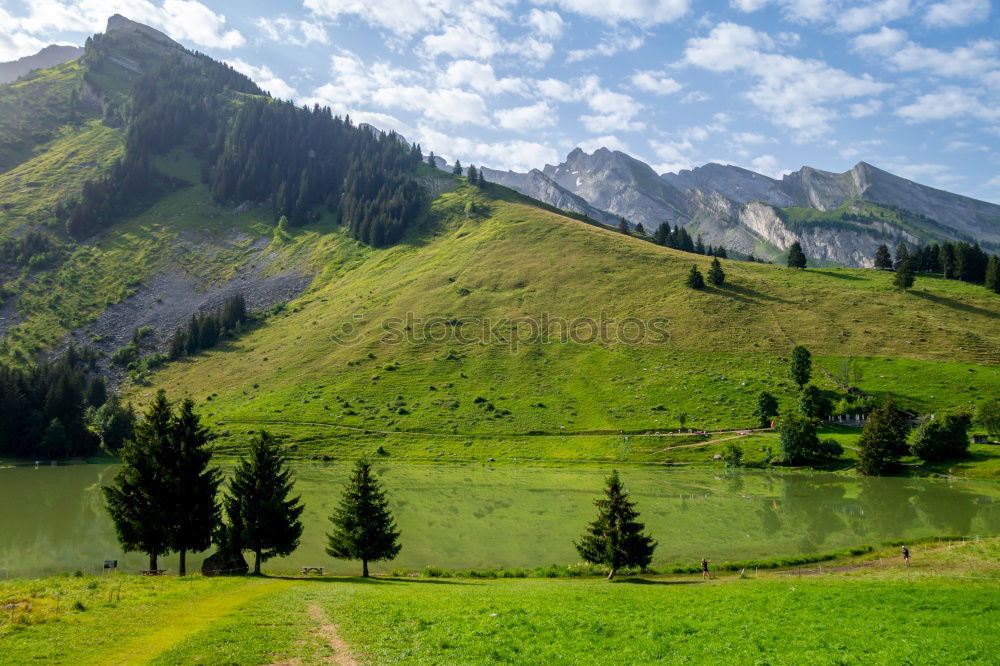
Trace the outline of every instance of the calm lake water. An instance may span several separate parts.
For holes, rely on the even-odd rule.
[[[932,535],[983,535],[1000,533],[1000,484],[900,478],[855,479],[828,473],[688,470],[623,468],[622,473],[650,532],[660,541],[654,564],[696,560],[704,556],[717,561],[827,551],[847,546]],[[402,534],[403,548],[395,563],[375,565],[375,571],[398,567],[418,569],[428,565],[450,568],[568,564],[580,561],[572,544],[595,513],[591,502],[600,492],[606,471],[592,468],[507,467],[385,464],[377,468],[386,485]],[[145,556],[120,552],[99,488],[113,479],[115,465],[77,465],[57,467],[17,467],[0,469],[0,578],[77,570],[99,571],[103,559],[118,559],[125,569],[145,568]],[[292,556],[267,563],[266,569],[284,571],[320,564],[333,572],[353,573],[359,566],[330,559],[323,551],[328,518],[341,492],[350,467],[332,463],[296,465],[297,488],[306,503],[305,531],[300,548]],[[176,556],[167,556],[160,565],[176,571]],[[188,563],[197,569],[204,554],[195,555]]]

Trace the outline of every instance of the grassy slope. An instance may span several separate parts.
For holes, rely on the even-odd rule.
[[[614,433],[678,427],[678,414],[686,412],[688,427],[746,427],[757,392],[772,389],[787,406],[795,399],[784,358],[793,344],[806,344],[832,372],[843,355],[859,358],[865,388],[891,392],[906,406],[921,410],[970,405],[1000,386],[1000,332],[995,323],[1000,301],[980,287],[928,277],[919,277],[916,290],[903,294],[892,289],[888,274],[858,269],[792,270],[776,266],[724,261],[729,280],[724,288],[694,292],[681,285],[692,262],[707,270],[707,260],[592,227],[531,206],[497,187],[489,195],[465,186],[440,196],[431,207],[430,231],[386,251],[363,249],[336,230],[309,229],[297,232],[290,242],[304,259],[324,268],[311,289],[266,326],[219,349],[172,366],[155,376],[154,385],[207,402],[204,413],[233,432],[230,445],[244,441],[240,433],[265,423],[299,441],[335,449],[360,435],[337,425],[369,430],[431,432],[466,446],[481,439],[516,434]],[[547,313],[554,318],[668,317],[669,341],[661,344],[582,344],[552,339],[518,346],[415,342],[382,344],[384,320],[408,315],[446,319],[471,316],[493,320]],[[357,344],[343,346],[332,338],[352,325],[359,331]],[[130,396],[141,402],[151,391],[139,386]],[[817,371],[815,381],[828,390],[835,387]],[[571,449],[575,444],[559,437],[549,444]],[[618,448],[615,437],[597,446]]]
[[[79,663],[274,663],[284,660],[317,662],[349,651],[361,663],[479,663],[497,661],[532,663],[726,661],[732,663],[778,663],[991,662],[1000,647],[1000,616],[995,601],[1000,588],[1000,544],[994,539],[953,545],[943,543],[914,546],[912,568],[901,567],[896,546],[838,563],[847,570],[824,569],[825,575],[798,576],[783,572],[762,572],[745,579],[730,573],[706,583],[696,576],[627,579],[611,584],[598,579],[553,580],[385,579],[175,579],[68,577],[0,582],[0,602],[18,604],[12,616],[0,613],[0,646],[11,663]],[[80,600],[86,610],[71,609]]]

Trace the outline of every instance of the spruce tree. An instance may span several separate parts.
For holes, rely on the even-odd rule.
[[[808,382],[811,374],[811,354],[804,346],[798,345],[792,351],[790,369],[790,376],[798,385],[800,389]]]
[[[904,292],[914,284],[914,277],[910,259],[906,259],[901,263],[896,266],[896,270],[893,282],[895,286]]]
[[[470,165],[467,170],[467,179],[470,184],[478,184],[478,174],[477,170],[474,165]]]
[[[1000,258],[996,255],[991,255],[988,259],[984,282],[986,288],[995,293],[1000,293]]]
[[[910,254],[906,245],[901,240],[897,247],[896,256],[892,266],[897,270],[910,259]]]
[[[619,232],[626,235],[630,234],[627,220],[623,217],[620,217],[619,222]]]
[[[705,284],[703,277],[696,265],[692,265],[691,269],[685,281],[686,286],[693,289],[702,289]]]
[[[657,228],[654,234],[654,241],[659,245],[664,246],[666,245],[671,233],[670,225],[666,222],[662,222]]]
[[[651,561],[657,542],[651,537],[643,533],[644,524],[637,520],[639,515],[621,482],[616,469],[606,481],[605,496],[594,501],[598,511],[597,519],[591,523],[579,542],[574,542],[576,549],[585,561],[609,567],[608,581],[613,578],[617,570],[623,567],[647,567]]]
[[[452,170],[452,174],[456,176],[461,176],[463,171],[460,161],[456,159],[455,163]]]
[[[707,275],[707,281],[714,286],[721,286],[725,281],[725,273],[722,268],[719,259],[714,257],[710,269]]]
[[[892,270],[893,264],[888,247],[884,244],[880,244],[877,250],[874,259],[874,268],[881,270]]]
[[[437,166],[436,162],[436,158],[433,151],[431,151],[428,156],[427,159],[427,164],[430,166],[435,167]]]
[[[368,562],[394,559],[402,548],[398,540],[400,535],[389,507],[385,492],[381,487],[367,460],[361,459],[356,463],[351,480],[344,492],[340,505],[329,518],[335,529],[328,537],[327,553],[334,558],[362,561],[362,577],[369,577]]]
[[[126,441],[120,452],[122,464],[115,476],[112,485],[103,487],[106,503],[120,543],[125,552],[143,552],[149,556],[149,570],[158,570],[158,557],[170,553],[172,540],[170,520],[171,514],[170,469],[165,458],[172,429],[172,411],[164,391],[160,390],[136,427],[134,439]]]
[[[806,267],[807,263],[806,257],[799,242],[795,241],[789,248],[788,252],[787,265],[789,267],[803,269]]]
[[[179,575],[186,575],[186,551],[200,552],[207,549],[218,524],[220,511],[217,497],[218,489],[222,479],[220,470],[216,467],[209,467],[213,453],[209,443],[209,431],[203,427],[190,399],[184,399],[173,422],[171,484],[175,500],[171,503],[173,532],[171,548],[179,553]]]
[[[753,414],[758,420],[758,426],[762,428],[769,427],[772,420],[778,413],[778,402],[774,396],[766,392],[761,392],[758,396],[756,407]]]
[[[254,574],[260,575],[261,563],[276,556],[287,556],[298,547],[303,528],[300,518],[304,508],[299,497],[289,497],[294,487],[294,479],[278,443],[268,432],[263,431],[252,443],[248,458],[241,457],[229,485],[229,492],[224,499],[227,516],[232,520],[236,517],[241,521],[239,525],[231,525],[232,529],[237,530],[238,540],[243,548],[254,553]]]

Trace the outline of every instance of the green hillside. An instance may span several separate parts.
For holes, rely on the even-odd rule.
[[[1000,332],[995,325],[1000,300],[977,286],[923,276],[913,291],[903,294],[891,287],[891,275],[863,269],[792,270],[777,266],[725,261],[727,285],[698,292],[682,286],[692,262],[707,270],[708,260],[578,222],[540,208],[503,188],[462,186],[435,199],[423,228],[392,249],[372,250],[347,239],[339,228],[309,227],[271,245],[319,270],[310,289],[260,328],[213,351],[171,365],[152,377],[152,385],[201,402],[208,417],[231,432],[234,446],[261,423],[298,441],[315,443],[332,453],[358,439],[387,438],[402,442],[425,441],[390,434],[397,431],[431,434],[462,441],[510,435],[552,436],[677,429],[679,414],[686,413],[688,428],[737,428],[750,426],[754,400],[761,390],[773,391],[790,407],[795,391],[787,375],[786,355],[794,344],[807,345],[831,373],[846,356],[862,369],[860,387],[879,393],[891,392],[903,405],[920,411],[972,405],[1000,385]],[[648,338],[641,343],[562,341],[557,334],[532,337],[528,320],[545,316],[568,321],[603,318],[612,333],[622,321],[665,319],[666,340]],[[408,312],[416,331],[420,322],[430,322],[430,340],[412,339],[387,343],[386,322],[407,321]],[[466,317],[491,324],[493,339],[482,342],[479,324],[462,323]],[[142,403],[152,388],[135,386],[128,395]],[[836,386],[817,369],[815,381],[830,391]],[[333,339],[357,327],[349,345]],[[543,445],[573,450],[573,442]],[[420,456],[422,445],[407,453]]]

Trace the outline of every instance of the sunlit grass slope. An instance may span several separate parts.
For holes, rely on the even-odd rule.
[[[728,277],[725,287],[693,291],[682,285],[692,263],[707,271],[709,259],[664,248],[543,210],[505,189],[461,187],[434,200],[425,229],[388,251],[361,248],[336,230],[305,229],[285,240],[321,271],[310,290],[261,328],[214,351],[177,363],[156,375],[153,383],[175,396],[190,395],[237,439],[264,423],[288,435],[333,443],[351,433],[344,426],[374,431],[410,431],[474,437],[502,434],[616,433],[623,431],[676,428],[682,412],[689,427],[746,427],[758,392],[769,389],[789,405],[795,390],[787,376],[787,355],[793,345],[804,344],[833,372],[840,356],[863,359],[862,387],[891,392],[905,405],[924,410],[970,405],[1000,386],[1000,299],[978,286],[920,276],[915,289],[905,294],[892,289],[890,274],[860,269],[793,270],[778,266],[723,261]],[[586,317],[607,322],[610,330],[626,319],[666,318],[667,338],[636,343],[561,341],[557,335],[530,338],[523,318],[576,320]],[[434,336],[460,330],[472,342],[419,340],[419,321],[435,320]],[[484,343],[467,317],[489,322],[494,338]],[[400,342],[387,340],[386,321],[405,334]],[[138,386],[130,395],[142,403],[152,389]],[[813,380],[830,390],[835,387],[817,368]]]

